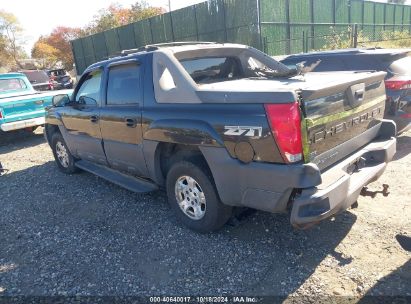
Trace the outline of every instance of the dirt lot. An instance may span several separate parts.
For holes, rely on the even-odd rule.
[[[239,222],[233,221],[217,233],[205,235],[196,234],[178,225],[171,214],[163,192],[144,195],[134,194],[86,173],[69,176],[60,173],[54,164],[51,152],[40,132],[34,135],[15,134],[0,139],[0,160],[10,171],[0,178],[0,295],[239,295],[277,295],[303,297],[322,294],[333,296],[346,295],[354,296],[373,295],[411,295],[411,255],[402,249],[394,238],[398,234],[411,234],[411,132],[398,137],[398,153],[380,180],[369,186],[379,191],[383,182],[389,184],[391,192],[387,199],[379,193],[375,199],[360,197],[358,208],[350,210],[309,230],[301,231],[291,228],[287,215],[276,215],[260,212],[244,215]]]

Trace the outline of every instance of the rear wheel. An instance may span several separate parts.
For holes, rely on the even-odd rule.
[[[204,233],[216,230],[220,228],[227,222],[231,215],[232,207],[225,205],[220,201],[211,176],[208,172],[207,168],[198,164],[186,161],[179,161],[172,165],[167,175],[167,190],[168,200],[174,212],[179,220],[186,226],[195,231]]]
[[[51,144],[52,149],[54,157],[56,161],[57,165],[61,171],[67,174],[71,174],[80,171],[75,165],[75,159],[69,150],[61,134],[59,133],[54,133],[52,137]]]

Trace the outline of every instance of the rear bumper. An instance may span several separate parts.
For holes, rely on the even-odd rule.
[[[225,204],[233,206],[242,206],[275,213],[287,211],[287,207],[291,205],[291,223],[296,226],[303,227],[327,218],[347,208],[356,201],[363,187],[379,178],[384,171],[388,162],[392,159],[396,151],[396,128],[395,123],[389,120],[384,120],[376,138],[368,144],[323,172],[314,163],[289,165],[253,162],[246,164],[230,157],[225,148],[200,146],[200,148],[211,170],[220,199]]]
[[[315,187],[302,189],[300,194],[293,200],[291,215],[291,224],[298,227],[302,227],[320,221],[348,208],[357,200],[363,187],[379,178],[385,170],[387,163],[391,161],[396,151],[396,139],[392,137],[388,139],[372,142],[349,157],[345,159],[322,174],[322,183]]]
[[[44,125],[45,121],[45,117],[40,117],[36,118],[24,120],[6,123],[0,125],[0,129],[5,132],[10,131],[27,128],[28,127],[32,127],[37,126]]]

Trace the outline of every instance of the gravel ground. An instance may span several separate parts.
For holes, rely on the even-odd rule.
[[[358,208],[350,210],[305,231],[295,230],[290,226],[288,216],[257,212],[243,215],[239,221],[233,221],[217,233],[200,235],[181,227],[171,215],[164,192],[141,195],[132,193],[87,173],[68,176],[60,173],[54,163],[51,151],[39,130],[33,135],[19,133],[0,138],[0,160],[10,171],[0,178],[0,295],[200,295],[276,295],[289,296],[291,300],[316,294],[357,296],[370,295],[411,295],[411,255],[402,249],[394,239],[397,234],[411,234],[411,132],[403,135],[398,140],[398,153],[380,180],[370,185],[370,189],[379,190],[383,182],[390,185],[390,196],[384,197],[379,193],[376,198],[360,197]]]

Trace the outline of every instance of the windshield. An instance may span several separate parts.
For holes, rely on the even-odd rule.
[[[27,88],[26,85],[23,80],[22,80],[18,78],[12,78],[10,79],[0,79],[0,93],[4,93],[13,91],[22,90]]]
[[[185,54],[177,54],[177,57],[184,68],[197,84],[213,83],[218,82],[249,78],[264,79],[276,77],[289,77],[295,75],[295,69],[290,69],[284,65],[276,61],[272,58],[256,50],[242,49],[216,49],[214,50],[200,50]]]

